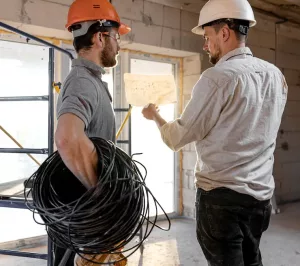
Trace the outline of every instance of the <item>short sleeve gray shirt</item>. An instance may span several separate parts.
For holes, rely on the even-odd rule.
[[[81,119],[85,125],[85,131],[88,137],[98,137],[115,142],[116,129],[115,126],[115,117],[112,105],[112,98],[110,94],[106,83],[102,81],[102,76],[105,72],[103,68],[88,60],[81,58],[72,60],[72,69],[64,82],[58,98],[57,107],[57,119],[62,115],[66,113],[72,113]]]

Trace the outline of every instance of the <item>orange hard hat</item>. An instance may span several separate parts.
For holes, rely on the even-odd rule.
[[[120,35],[126,34],[131,31],[130,27],[121,22],[119,16],[114,7],[108,0],[75,0],[71,5],[69,9],[68,15],[68,19],[66,27],[71,32],[70,26],[78,23],[92,21],[96,22],[101,20],[102,21],[108,21],[117,22],[119,28],[118,30]]]

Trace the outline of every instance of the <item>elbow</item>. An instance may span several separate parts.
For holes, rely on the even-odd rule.
[[[60,149],[65,146],[66,146],[67,142],[67,139],[62,137],[63,136],[59,136],[55,135],[55,143],[57,148]]]
[[[164,143],[168,146],[168,149],[169,147],[172,151],[176,152],[180,151],[182,147],[173,143],[169,140],[165,138],[162,138]]]
[[[59,132],[56,132],[54,142],[55,140],[55,144],[59,152],[69,150],[70,146],[73,141],[72,139],[65,134],[61,132],[57,131]]]
[[[59,151],[63,149],[64,147],[68,146],[68,139],[63,136],[56,134],[55,137],[55,144],[58,150]]]
[[[161,136],[162,140],[168,148],[175,152],[177,152],[181,150],[182,148],[182,146],[180,142],[177,138],[174,138],[174,135],[169,134],[165,134],[162,132],[161,131]]]
[[[170,146],[172,147],[169,146],[170,149],[175,152],[179,152],[182,148],[183,147],[178,145],[176,146]]]
[[[161,137],[163,141],[172,151],[176,152],[180,151],[183,147],[185,143],[184,138],[186,138],[187,133],[186,135],[187,130],[183,125],[181,119],[177,119],[161,128],[160,133],[161,133]]]
[[[175,148],[174,146],[172,150],[175,152],[180,152],[178,151],[182,150],[183,147],[181,146],[176,146]]]

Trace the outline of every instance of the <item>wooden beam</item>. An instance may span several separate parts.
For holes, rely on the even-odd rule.
[[[265,11],[271,13],[275,15],[286,19],[290,21],[295,23],[300,24],[300,17],[298,12],[296,11],[297,12],[292,11],[289,9],[272,4],[271,3],[260,0],[249,0],[249,2],[251,5],[253,7],[257,9]]]
[[[290,8],[292,8],[296,6],[299,6],[300,8],[300,0],[262,0],[262,2],[266,2],[277,5],[281,7],[286,7],[290,6]]]
[[[300,0],[249,0],[249,2],[254,9],[258,11],[262,11],[263,13],[267,13],[276,17],[288,19],[291,22],[295,23],[299,25],[300,23]],[[147,1],[164,5],[185,10],[188,11],[198,13],[207,1],[205,0],[147,0]],[[296,7],[299,6],[299,9]]]
[[[202,7],[206,4],[207,0],[165,0],[148,0],[146,1],[151,2],[167,6],[195,13],[199,13]]]
[[[285,0],[280,2],[285,2],[287,4],[296,5],[300,7],[300,0]]]

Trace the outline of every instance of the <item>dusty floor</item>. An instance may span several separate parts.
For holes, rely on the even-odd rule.
[[[156,229],[153,231],[145,245],[144,255],[141,256],[139,250],[129,258],[128,266],[180,266],[206,266],[207,264],[197,242],[195,234],[195,221],[187,219],[177,219],[172,221],[172,227],[170,231],[166,232]],[[263,236],[261,244],[264,266],[300,266],[300,203],[295,203],[286,205],[280,206],[281,212],[279,215],[273,215],[269,229]],[[5,256],[0,256],[0,266],[46,266],[46,261]],[[35,252],[45,252],[45,247],[33,250]],[[161,226],[166,226],[166,222],[161,222]]]

